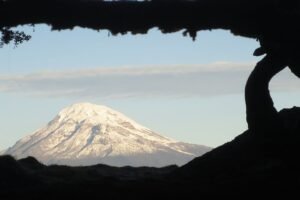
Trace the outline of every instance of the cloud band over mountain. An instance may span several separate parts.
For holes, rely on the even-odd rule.
[[[208,64],[192,65],[155,66],[133,67],[102,67],[90,69],[35,73],[23,75],[4,75],[0,76],[0,92],[17,93],[50,97],[63,97],[67,96],[74,97],[92,97],[103,98],[138,97],[155,96],[159,97],[174,96],[184,97],[187,96],[204,96],[234,94],[243,92],[245,83],[251,70],[255,65],[255,63],[241,63],[219,62]],[[287,71],[281,75],[276,80],[272,82],[271,88],[278,91],[291,90],[298,90],[300,82]]]

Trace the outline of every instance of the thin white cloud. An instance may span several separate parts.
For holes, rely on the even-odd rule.
[[[238,93],[243,92],[246,81],[249,74],[254,67],[255,63],[216,62],[211,64],[201,65],[184,65],[162,66],[125,67],[101,67],[92,69],[72,70],[49,72],[44,72],[21,75],[10,75],[0,76],[0,91],[4,92],[57,97],[64,97],[68,96],[73,97],[122,98],[128,97],[159,96],[195,96],[220,95]],[[278,79],[272,84],[272,88],[279,90],[298,90],[297,78],[291,78],[286,71],[283,76]]]
[[[83,69],[79,70],[57,71],[49,71],[16,76],[4,75],[0,76],[0,80],[9,80],[13,79],[24,80],[24,81],[29,80],[54,79],[62,78],[69,79],[81,77],[83,76],[88,77],[92,77],[102,75],[116,75],[114,76],[123,75],[133,75],[131,76],[140,75],[144,75],[167,74],[174,74],[189,73],[198,72],[231,71],[231,70],[238,71],[243,71],[248,70],[256,64],[254,63],[235,63],[223,61],[220,61],[209,64],[193,65],[176,65],[164,66],[158,65],[154,66],[132,67],[128,66],[116,67],[104,67]]]

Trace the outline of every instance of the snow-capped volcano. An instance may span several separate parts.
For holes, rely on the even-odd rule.
[[[159,167],[172,164],[183,165],[195,157],[203,154],[210,150],[208,147],[178,142],[174,140],[160,135],[141,125],[119,112],[105,106],[91,104],[89,103],[78,103],[64,109],[51,121],[43,128],[30,135],[25,137],[17,142],[14,146],[8,149],[5,153],[12,155],[19,159],[29,156],[33,156],[45,164],[85,165],[91,165],[101,163],[116,166],[124,166],[128,165],[135,166],[154,166]]]

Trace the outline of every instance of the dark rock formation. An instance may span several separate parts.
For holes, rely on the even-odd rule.
[[[300,151],[298,147],[300,140],[300,108],[296,107],[290,109],[284,109],[278,113],[279,117],[284,123],[279,132],[275,123],[273,127],[268,127],[270,132],[276,132],[272,137],[263,137],[257,139],[256,133],[251,130],[245,132],[232,141],[221,146],[201,157],[195,159],[186,165],[174,172],[173,175],[179,180],[188,182],[192,185],[201,182],[201,186],[204,185],[202,189],[204,193],[215,192],[217,191],[226,194],[234,195],[259,194],[273,196],[280,194],[297,194],[297,189],[300,185],[300,168],[298,156]]]
[[[281,194],[297,194],[300,186],[300,166],[298,161],[300,137],[299,133],[300,108],[287,109],[277,112],[269,92],[268,85],[273,76],[288,66],[294,74],[300,77],[300,28],[299,24],[300,16],[299,0],[228,0],[171,1],[135,2],[106,2],[75,0],[1,0],[0,5],[0,30],[2,34],[2,43],[29,39],[26,35],[16,32],[10,32],[10,28],[19,25],[44,23],[50,25],[53,30],[71,29],[77,26],[89,28],[96,30],[108,29],[114,34],[124,34],[128,32],[145,34],[150,28],[157,27],[164,33],[174,32],[185,29],[184,35],[189,35],[195,39],[197,31],[221,28],[240,36],[259,39],[262,47],[255,51],[255,55],[267,54],[257,65],[248,80],[245,93],[249,130],[228,143],[178,169],[174,167],[161,169],[116,169],[100,166],[81,168],[72,168],[64,166],[56,166],[44,167],[32,159],[27,161],[16,161],[9,157],[0,157],[0,198],[4,199],[25,197],[49,199],[100,197],[142,199],[160,198],[164,197],[185,198],[202,195],[239,195],[243,197],[255,194],[273,196]]]
[[[299,1],[285,0],[244,0],[242,3],[237,0],[197,0],[191,1],[187,0],[171,1],[152,1],[142,2],[128,1],[110,2],[96,1],[74,0],[2,0],[0,3],[0,29],[5,30],[20,25],[48,24],[54,30],[72,29],[76,26],[98,30],[108,29],[113,34],[124,34],[128,32],[135,34],[146,34],[149,29],[156,27],[164,33],[168,33],[182,30],[186,30],[185,34],[195,38],[198,31],[202,30],[221,29],[231,30],[234,34],[254,38],[268,38],[269,41],[291,43],[299,43],[299,37],[300,30],[298,25],[299,17]]]
[[[245,88],[245,94],[247,117],[248,126],[249,130],[262,136],[268,136],[269,137],[274,134],[283,132],[284,127],[283,122],[274,106],[269,90],[269,83],[274,76],[286,67],[290,68],[292,73],[299,77],[300,77],[300,52],[296,43],[287,43],[284,41],[278,43],[262,37],[260,39],[261,47],[254,52],[254,55],[260,55],[267,54],[256,66],[250,75]]]

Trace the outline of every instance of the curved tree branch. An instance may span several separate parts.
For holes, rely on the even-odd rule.
[[[275,109],[269,90],[269,83],[273,77],[287,66],[285,61],[278,56],[268,54],[258,63],[255,68],[250,75],[246,84],[245,91],[246,108],[247,118],[248,125],[249,129],[255,133],[263,134],[265,135],[272,131],[276,125],[280,126],[280,122],[277,110]]]

